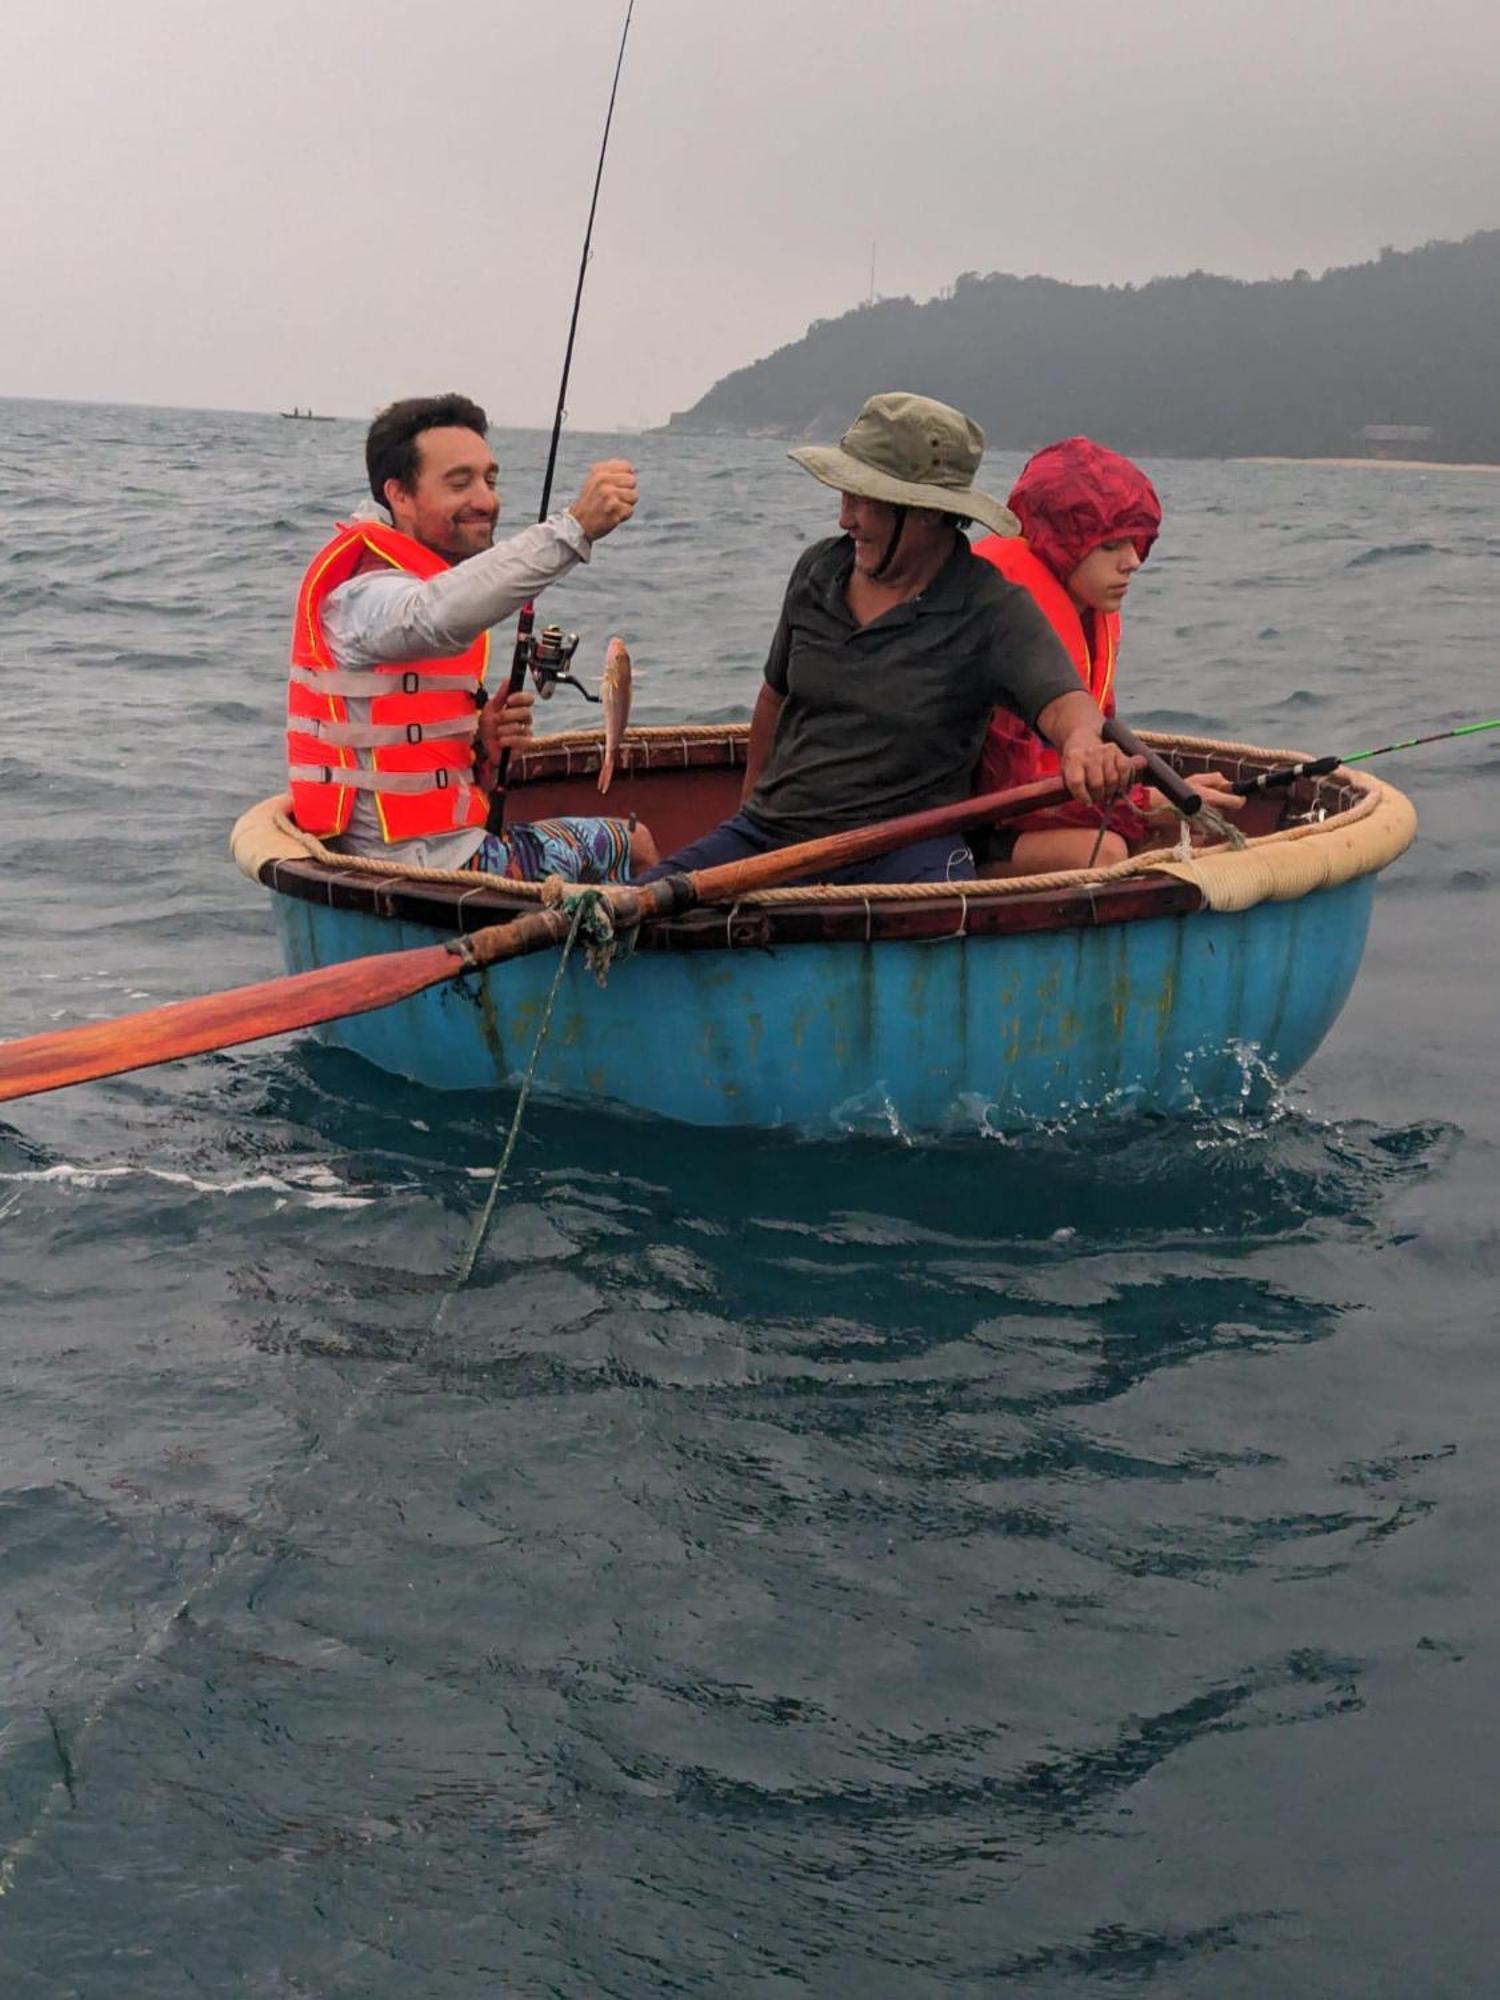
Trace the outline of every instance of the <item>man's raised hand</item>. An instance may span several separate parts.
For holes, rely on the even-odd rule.
[[[579,493],[568,508],[590,541],[597,541],[630,517],[637,503],[638,489],[634,467],[627,460],[615,459],[597,463],[590,468]]]

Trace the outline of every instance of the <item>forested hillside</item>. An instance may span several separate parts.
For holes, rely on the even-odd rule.
[[[898,387],[940,397],[978,418],[995,447],[1022,448],[1071,432],[1093,433],[1121,449],[1160,456],[1343,455],[1362,451],[1457,460],[1500,460],[1500,229],[1453,243],[1434,243],[1314,277],[1300,271],[1285,280],[1245,282],[1198,272],[1135,286],[1084,286],[1044,278],[964,273],[946,294],[920,305],[907,297],[880,300],[810,327],[804,338],[722,379],[690,410],[673,415],[673,428],[799,436],[837,434],[869,393]]]

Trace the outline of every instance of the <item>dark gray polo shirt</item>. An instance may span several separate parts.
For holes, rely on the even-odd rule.
[[[765,670],[766,683],[784,698],[771,753],[744,810],[778,840],[805,840],[885,818],[944,805],[968,796],[989,718],[997,706],[1013,710],[1029,724],[1056,697],[1081,691],[1078,673],[1027,591],[1008,582],[958,535],[953,555],[924,593],[860,628],[844,600],[854,549],[846,535],[822,541],[805,551],[792,572]]]

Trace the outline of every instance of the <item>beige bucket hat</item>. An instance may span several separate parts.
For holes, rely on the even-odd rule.
[[[1002,536],[1019,534],[1018,518],[1000,500],[972,485],[986,443],[981,427],[955,409],[933,399],[904,392],[889,392],[870,397],[837,446],[803,445],[788,455],[829,488],[897,506],[933,509],[977,520]]]

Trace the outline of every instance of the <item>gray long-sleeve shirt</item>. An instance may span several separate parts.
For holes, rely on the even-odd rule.
[[[572,514],[564,510],[427,580],[391,568],[361,572],[330,593],[323,607],[323,632],[335,666],[345,670],[366,670],[385,663],[456,656],[485,631],[515,614],[525,602],[591,554],[591,543]],[[467,828],[448,834],[390,844],[384,841],[372,794],[356,790],[349,829],[336,844],[353,853],[401,859],[421,868],[456,869],[464,867],[482,842],[483,829]],[[351,697],[347,704],[351,722],[368,721],[369,702]],[[368,765],[369,751],[355,752]]]

